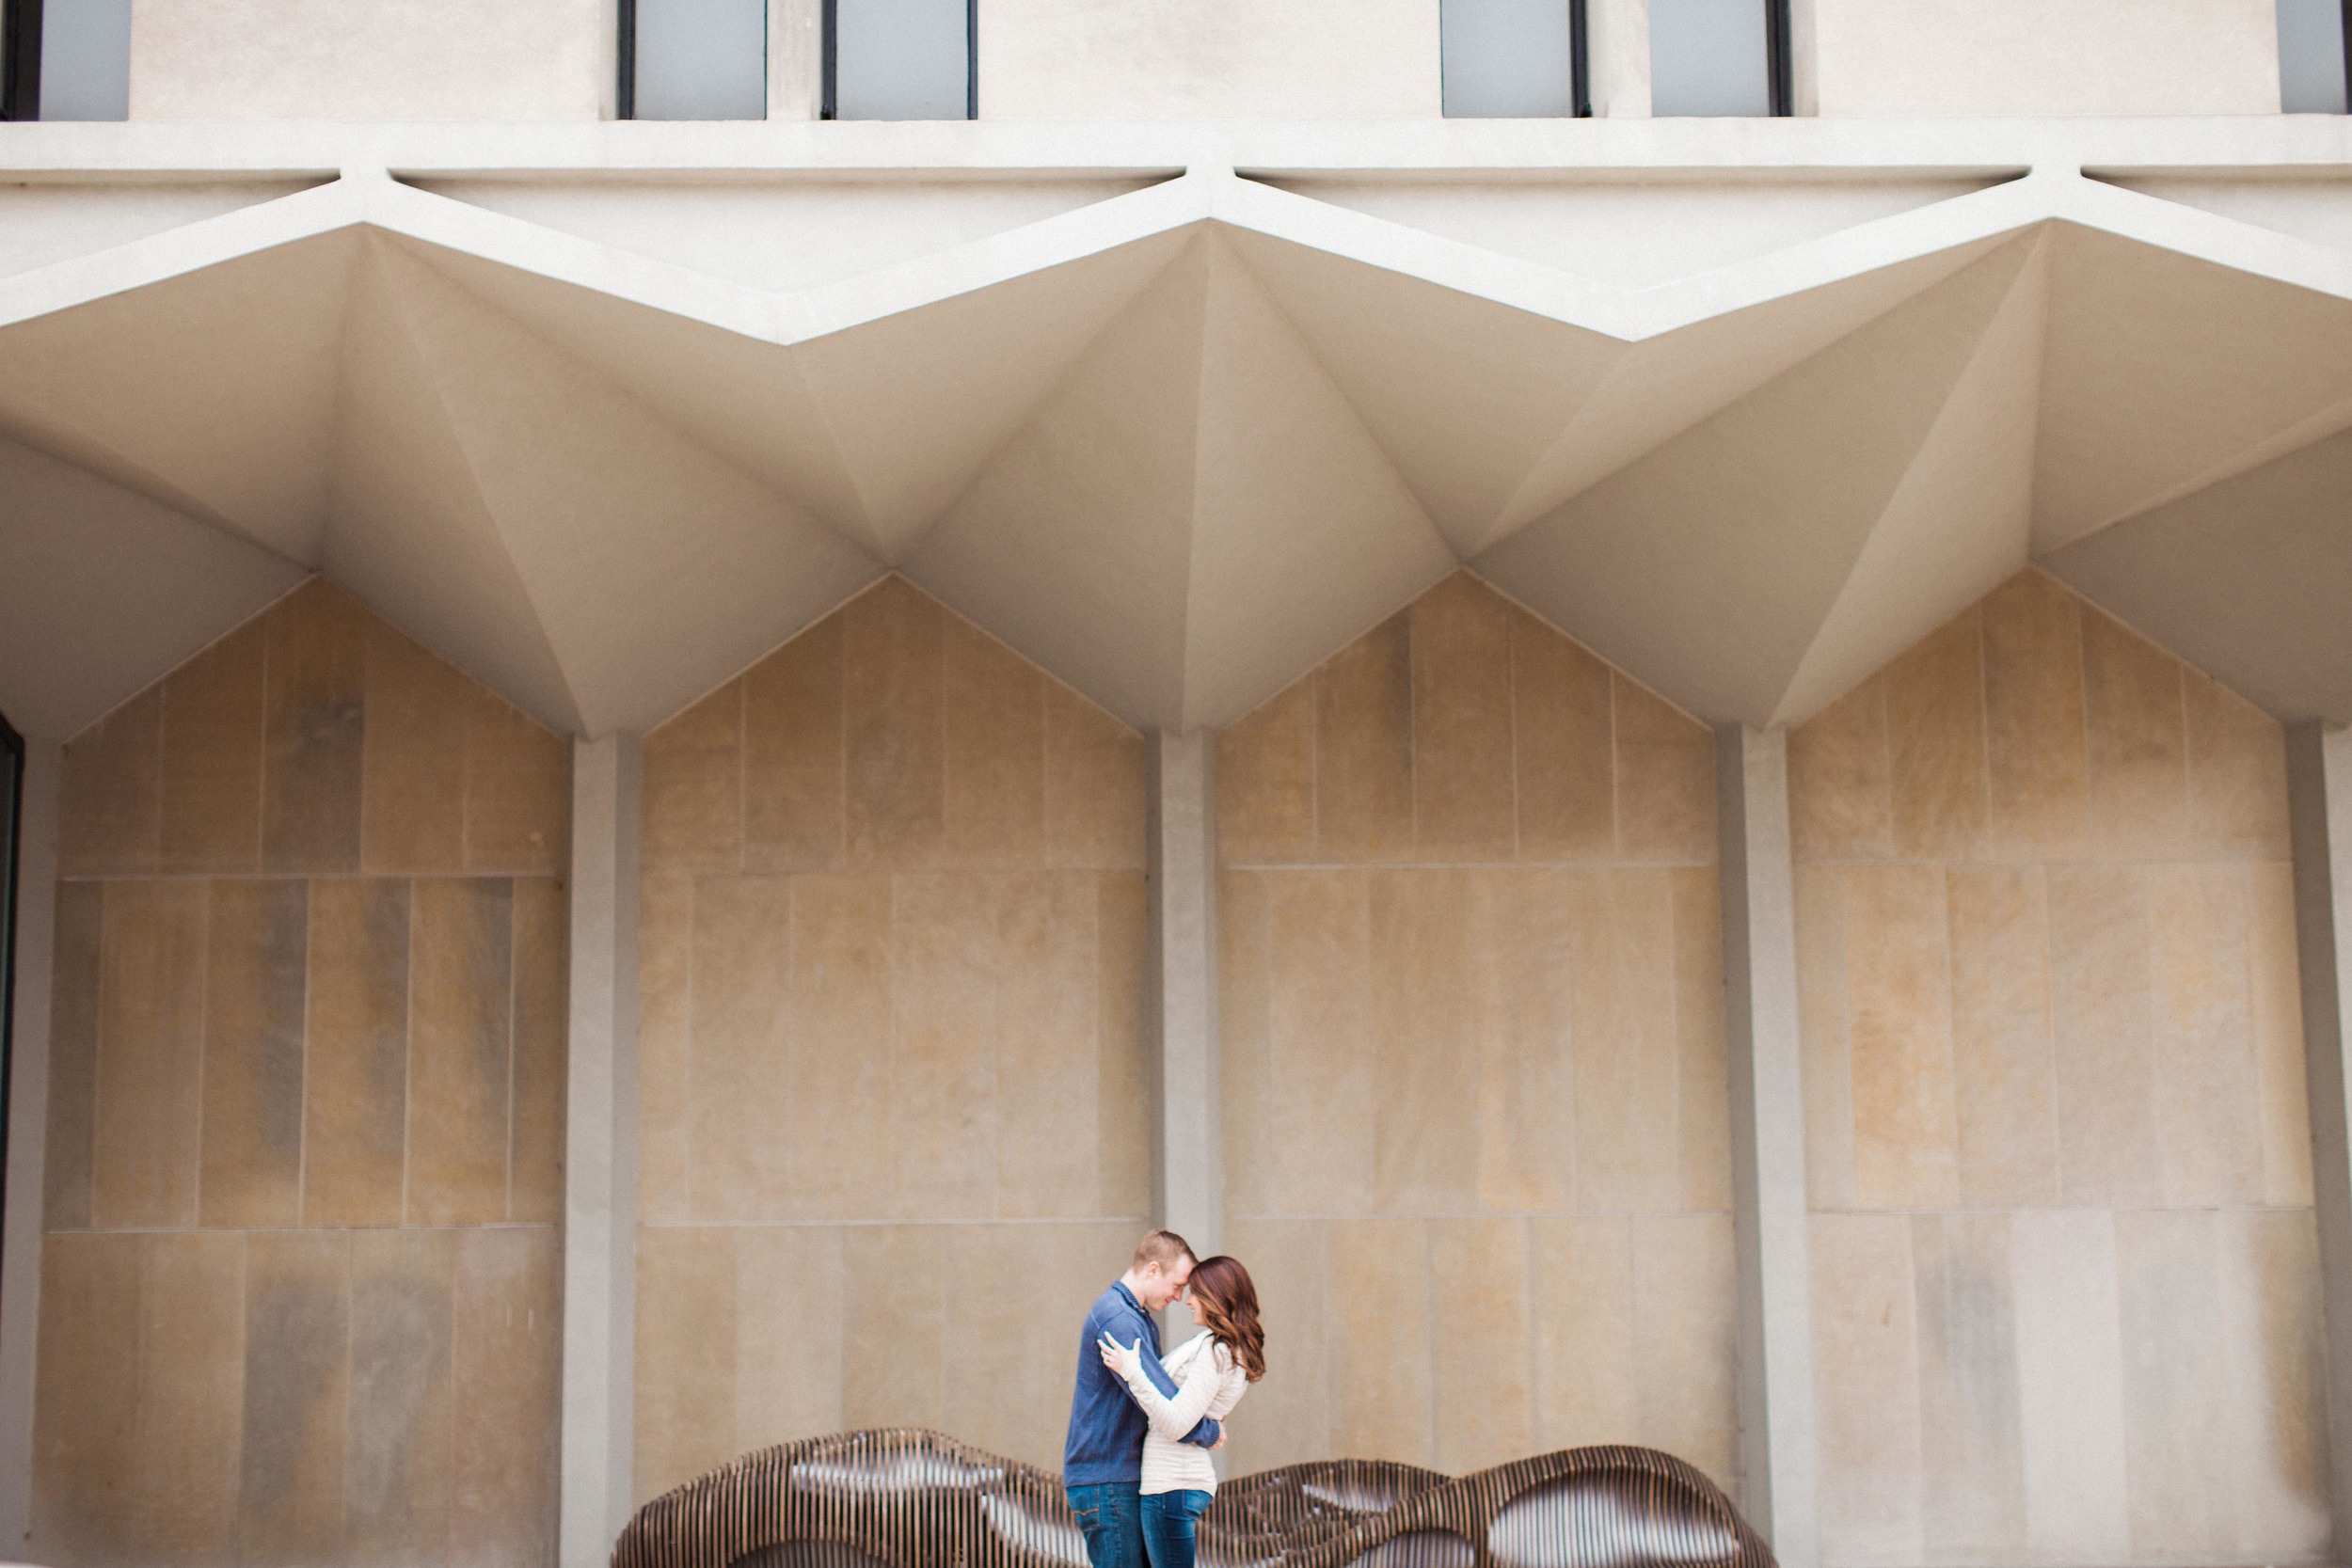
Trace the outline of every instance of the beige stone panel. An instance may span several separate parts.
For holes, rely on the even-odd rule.
[[[2232,1368],[2223,1337],[2220,1216],[2210,1212],[2119,1212],[2115,1218],[2132,1544],[2134,1560],[2217,1562],[2231,1559],[2235,1541],[2234,1473],[2215,1463],[2217,1450],[2227,1449]]]
[[[367,612],[342,593],[316,578],[282,602],[261,624],[267,631],[266,730],[261,842],[262,868],[275,871],[347,872],[359,869]]]
[[[1422,859],[1509,860],[1516,851],[1514,713],[1508,608],[1499,596],[1466,573],[1456,573],[1422,595],[1406,612],[1411,663],[1412,775],[1417,846]]]
[[[1950,1208],[1960,1197],[1945,873],[1938,866],[1855,865],[1846,870],[1847,961],[1858,1199],[1865,1208]]]
[[[2027,1557],[2037,1562],[2122,1562],[2130,1557],[2121,1324],[2118,1304],[2114,1217],[2105,1210],[2018,1212],[2010,1218]]]
[[[1820,1537],[1823,1561],[1835,1563],[1915,1563],[1922,1560],[1922,1447],[1910,1216],[1818,1213],[1810,1222],[1817,1431],[1819,1434]]]
[[[401,1221],[404,1190],[409,978],[410,884],[403,879],[320,879],[310,886],[302,1162],[302,1216],[310,1225],[391,1225]]]
[[[1954,619],[1899,657],[1883,672],[1893,842],[1896,856],[1910,859],[1968,859],[1979,854],[1984,847],[1988,813],[1983,671],[1979,616],[1972,610]]]
[[[1892,854],[1892,809],[1884,679],[1875,675],[1789,732],[1788,767],[1792,852],[1798,862],[1882,858]]]
[[[1096,1084],[1097,1087],[1098,1213],[1141,1218],[1150,1203],[1150,1133],[1144,1039],[1145,969],[1148,942],[1145,877],[1139,872],[1103,874],[1096,883],[1098,1019]]]
[[[1484,868],[1466,873],[1471,899],[1465,958],[1471,990],[1467,1024],[1474,1038],[1476,1060],[1454,1069],[1466,1082],[1454,1098],[1474,1088],[1475,1207],[1495,1212],[1560,1211],[1572,1206],[1575,1188],[1575,1064],[1569,964],[1570,876],[1555,866],[1510,869]]]
[[[1343,1213],[1361,1212],[1375,1187],[1375,1079],[1373,1070],[1368,884],[1364,873],[1335,871],[1267,874],[1268,1064],[1263,1122],[1268,1158],[1263,1188],[1293,1212]]]
[[[1075,1216],[1098,1212],[1100,1154],[1097,1074],[1100,1061],[1097,944],[1098,892],[1094,876],[1085,873],[1034,873],[1006,879],[998,927],[1002,968],[997,999],[995,1076],[997,1213],[1006,1217]]]
[[[62,881],[56,885],[54,922],[49,1077],[42,1194],[45,1229],[83,1228],[90,1224],[92,1138],[99,1037],[104,883]]]
[[[1712,863],[1717,858],[1715,738],[1713,733],[1654,694],[1620,674],[1613,676],[1615,757],[1615,808],[1619,854],[1632,860]]]
[[[898,1426],[944,1426],[945,1365],[948,1338],[946,1298],[951,1273],[941,1266],[954,1245],[949,1227],[926,1226],[850,1227],[843,1231],[843,1422],[850,1429]],[[960,1348],[965,1341],[959,1329],[955,1339]]]
[[[1675,1017],[1674,920],[1672,873],[1662,868],[1605,868],[1568,872],[1577,1206],[1581,1210],[1673,1209],[1680,1205],[1679,1084],[1681,1074]]]
[[[356,1230],[351,1236],[350,1422],[347,1438],[344,1560],[356,1564],[399,1565],[444,1560],[448,1545],[453,1463],[453,1305],[458,1232],[449,1229]]]
[[[2325,1560],[2330,1544],[2329,1436],[2327,1418],[2324,1325],[2315,1224],[2309,1211],[2252,1211],[2219,1215],[2223,1335],[2229,1352],[2234,1437],[2218,1448],[2235,1460],[2234,1476],[2227,1476],[2237,1516],[2236,1556],[2247,1561]]]
[[[739,1339],[737,1252],[743,1227],[639,1227],[632,1499],[641,1503],[722,1465],[739,1451],[734,1432]]]
[[[561,1434],[562,1261],[559,1234],[551,1226],[482,1227],[458,1233],[453,1301],[453,1471],[450,1502],[449,1560],[454,1566],[547,1562],[554,1557],[559,1447]]]
[[[1218,848],[1223,864],[1294,863],[1313,859],[1316,837],[1318,677],[1310,676],[1286,689],[1218,736],[1216,773]]]
[[[1371,1048],[1375,1083],[1372,1209],[1384,1213],[1457,1212],[1472,1206],[1477,1183],[1478,1074],[1474,1050],[1470,873],[1453,869],[1370,873]]]
[[[64,748],[59,798],[59,876],[136,875],[156,870],[160,847],[163,694],[159,685],[134,698],[83,732]]]
[[[894,1212],[908,1218],[987,1217],[997,1206],[997,1003],[1002,968],[1000,921],[1007,890],[995,879],[970,874],[904,876],[897,879],[893,934],[894,1011],[890,1075]]]
[[[641,879],[639,927],[639,1020],[637,1189],[640,1219],[649,1222],[674,1222],[687,1218],[693,1044],[692,984],[695,876],[680,872],[646,872]]]
[[[1395,861],[1411,857],[1413,843],[1413,721],[1409,617],[1400,612],[1334,656],[1315,673],[1315,860],[1344,863]]]
[[[1536,618],[1513,607],[1509,611],[1518,850],[1525,859],[1595,861],[1613,859],[1616,845],[1612,674],[1607,665]]]
[[[2169,655],[2101,612],[2087,610],[2082,620],[2087,721],[2090,840],[2095,850],[2136,860],[2176,853],[2186,845],[2188,793],[2184,734],[2184,668]]]
[[[304,1144],[307,886],[300,880],[215,880],[210,889],[202,1082],[199,1223],[211,1226],[290,1225],[299,1218]]]
[[[1639,1381],[1640,1442],[1677,1455],[1694,1465],[1734,1496],[1738,1496],[1738,1315],[1736,1261],[1731,1216],[1725,1214],[1635,1215],[1632,1219],[1632,1350]]]
[[[845,669],[847,852],[850,867],[913,868],[937,864],[945,844],[946,783],[943,644],[947,615],[939,606],[898,578],[891,577],[844,609]]]
[[[37,1560],[63,1563],[119,1561],[132,1547],[125,1507],[133,1479],[126,1471],[139,1413],[138,1352],[147,1236],[74,1234],[49,1237],[42,1242],[29,1534],[24,1552]]]
[[[984,1448],[1051,1470],[1058,1470],[1069,1407],[1076,1321],[1124,1261],[1107,1264],[1081,1224],[957,1226],[944,1232],[947,1253],[934,1261],[957,1282],[956,1327],[947,1333],[941,1369],[944,1427]],[[1166,1342],[1168,1348],[1192,1332],[1188,1323]]]
[[[1144,738],[1057,681],[1042,681],[1044,708],[1044,824],[1046,864],[1057,868],[1141,870],[1145,860],[1146,755]]]
[[[2088,828],[2089,797],[2081,610],[2075,596],[2038,572],[2019,573],[1980,604],[1983,646],[1990,842],[1994,854],[2011,858],[2070,857],[2080,853]]]
[[[147,1237],[138,1344],[138,1405],[131,1443],[121,1457],[135,1560],[225,1565],[236,1561],[246,1356],[245,1277],[247,1237],[237,1232],[185,1232]]]
[[[880,1218],[889,1213],[893,1166],[890,1140],[882,1134],[891,1117],[892,959],[892,879],[869,875],[797,877],[790,884],[790,970],[778,1053],[790,1042],[779,1103],[742,1107],[748,1136],[776,1144],[773,1153],[787,1162],[787,1189],[777,1194],[781,1214],[840,1218]],[[698,1180],[718,1180],[716,1172],[698,1165]]]
[[[1045,844],[1044,677],[1025,660],[957,616],[945,615],[941,624],[945,863],[1010,869],[1043,864]]]
[[[90,1223],[99,1227],[153,1227],[193,1224],[197,1216],[207,885],[192,881],[117,882],[106,889],[101,952],[100,1022],[93,1123]]]
[[[1327,1364],[1326,1224],[1320,1221],[1234,1214],[1228,1216],[1227,1246],[1248,1266],[1269,1334],[1266,1374],[1249,1389],[1228,1427],[1228,1444],[1221,1456],[1229,1475],[1244,1475],[1298,1460],[1328,1456],[1329,1377]]]
[[[2059,1196],[2055,1095],[2055,1058],[2051,1037],[2048,935],[2042,873],[2024,867],[1958,867],[1946,876],[1951,970],[1953,1059],[1961,1196],[1969,1206],[2001,1207],[2053,1204]]]
[[[459,672],[388,626],[376,621],[364,633],[364,736],[361,799],[361,866],[369,872],[401,874],[453,873],[465,868],[467,750],[463,732],[470,684]]]
[[[411,887],[406,1219],[413,1224],[475,1224],[506,1218],[512,1075],[510,1007],[513,891],[506,880],[419,879]]]
[[[2154,1058],[2148,912],[2141,874],[2127,868],[2054,867],[2048,874],[2053,1030],[2058,1069],[2058,1119],[2062,1197],[2068,1205],[2151,1203],[2159,1199],[2162,1182],[2151,1065]]]
[[[256,1232],[247,1241],[244,1306],[246,1345],[244,1371],[238,1554],[241,1563],[301,1568],[340,1556],[344,1526],[345,1453],[349,1423],[350,1270],[348,1236],[342,1231]]]
[[[843,1430],[842,1323],[842,1230],[836,1227],[746,1227],[735,1229],[734,1447],[739,1451]]]
[[[842,863],[844,821],[843,622],[837,613],[806,629],[751,669],[743,675],[743,832],[745,870],[759,873],[832,870]]]
[[[2249,868],[2248,952],[2249,1002],[2258,1083],[2264,1161],[2264,1203],[2294,1207],[2312,1203],[2312,1169],[2292,867],[2279,863],[2263,863]]]
[[[465,863],[469,872],[557,877],[568,871],[571,782],[569,743],[484,688],[469,686],[466,720]]]
[[[2154,1110],[2165,1201],[2175,1206],[2259,1202],[2264,1180],[2259,1082],[2248,984],[2251,891],[2241,867],[2228,865],[2150,866],[2144,874],[2152,938]]]
[[[792,880],[787,878],[708,875],[696,881],[692,920],[692,1025],[688,1122],[690,1214],[699,1220],[782,1219],[790,1210],[791,1147],[779,1130],[792,1125],[790,1018],[792,947]]]
[[[1280,1190],[1271,1180],[1275,1153],[1268,1129],[1272,1077],[1269,1018],[1272,980],[1269,947],[1269,877],[1260,873],[1228,870],[1219,874],[1217,897],[1219,1068],[1225,1196],[1229,1216],[1272,1212]]]
[[[1676,1019],[1680,1064],[1678,1126],[1683,1207],[1695,1210],[1728,1210],[1731,1204],[1730,1132],[1722,963],[1722,931],[1718,877],[1713,867],[1682,867],[1671,872],[1675,931]]]
[[[262,843],[265,663],[270,638],[266,622],[254,622],[222,639],[161,683],[160,837],[157,867],[167,873],[250,872],[260,865]]]
[[[1433,1376],[1430,1253],[1426,1223],[1413,1220],[1355,1219],[1331,1222],[1327,1234],[1327,1360],[1331,1369],[1329,1442],[1334,1452],[1350,1457],[1390,1459],[1428,1466],[1437,1465]]]
[[[642,859],[646,871],[675,869],[735,870],[743,860],[743,680],[729,681],[649,734],[644,743]]]
[[[1844,868],[1833,863],[1799,862],[1794,870],[1794,902],[1808,1202],[1814,1210],[1857,1208],[1852,1065],[1849,1039]]]
[[[2185,734],[2191,832],[2196,852],[2208,856],[2280,862],[2290,854],[2283,728],[2269,715],[2199,671],[2185,668]]]
[[[529,1223],[556,1223],[564,1213],[563,1172],[567,1080],[568,978],[568,907],[566,883],[550,879],[528,878],[514,881],[513,1071],[509,1219]]]
[[[1629,1217],[1550,1215],[1529,1220],[1534,1314],[1534,1388],[1536,1446],[1541,1449],[1644,1440],[1640,1368],[1636,1349],[1633,1221]]]
[[[1532,1343],[1529,1225],[1517,1216],[1431,1221],[1428,1238],[1437,1464],[1450,1473],[1469,1473],[1536,1452],[1534,1390],[1524,1370]]]
[[[1997,1214],[1917,1214],[1911,1219],[1919,1370],[1923,1535],[1926,1561],[1973,1564],[2018,1560],[2026,1544],[2026,1499],[2009,1215]]]

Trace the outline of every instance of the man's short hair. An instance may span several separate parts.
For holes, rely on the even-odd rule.
[[[1183,1237],[1170,1230],[1157,1229],[1146,1234],[1136,1246],[1132,1266],[1139,1270],[1150,1264],[1158,1264],[1163,1270],[1171,1269],[1179,1259],[1197,1260],[1192,1249]]]

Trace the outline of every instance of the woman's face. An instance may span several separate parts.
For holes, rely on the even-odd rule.
[[[1185,1304],[1190,1313],[1192,1322],[1198,1326],[1206,1326],[1207,1321],[1205,1303],[1198,1288],[1188,1288],[1185,1296]]]

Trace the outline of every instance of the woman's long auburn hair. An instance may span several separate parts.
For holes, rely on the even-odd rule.
[[[1216,1342],[1224,1345],[1245,1370],[1248,1381],[1254,1383],[1264,1375],[1263,1335],[1253,1281],[1244,1264],[1231,1256],[1220,1255],[1198,1262],[1189,1276],[1188,1289],[1203,1307],[1206,1328]]]

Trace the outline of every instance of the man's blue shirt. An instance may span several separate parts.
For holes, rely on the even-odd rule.
[[[1178,1388],[1161,1364],[1157,1325],[1121,1281],[1116,1282],[1095,1301],[1081,1328],[1073,1399],[1065,1449],[1063,1484],[1073,1487],[1107,1482],[1140,1482],[1140,1456],[1149,1422],[1120,1378],[1102,1362],[1097,1341],[1107,1336],[1122,1346],[1141,1342],[1144,1371],[1164,1395],[1173,1399]],[[1219,1423],[1204,1418],[1184,1440],[1204,1447],[1213,1447],[1220,1434]]]

